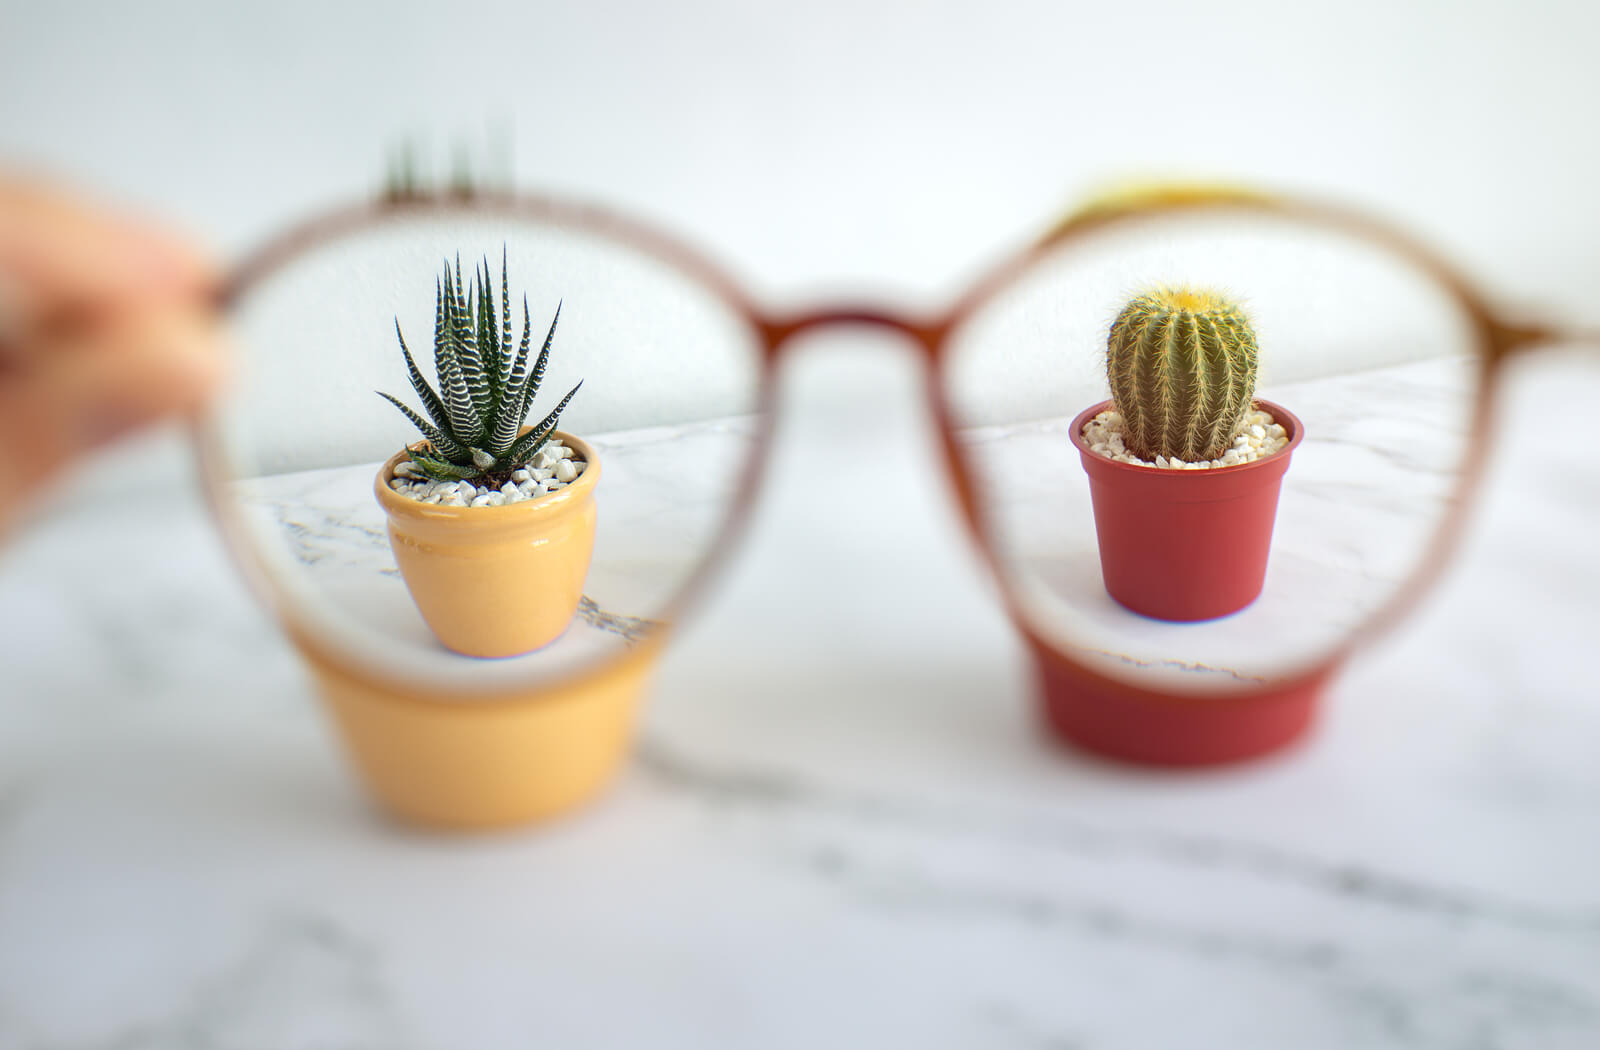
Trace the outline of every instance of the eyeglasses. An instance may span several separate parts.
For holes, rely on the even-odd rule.
[[[1223,763],[1275,750],[1306,729],[1320,691],[1353,649],[1394,623],[1425,591],[1452,551],[1486,446],[1496,387],[1507,359],[1541,342],[1579,336],[1502,317],[1440,256],[1384,223],[1339,206],[1218,188],[1152,187],[1096,201],[993,270],[941,315],[915,318],[856,304],[785,316],[763,311],[722,271],[676,239],[605,210],[463,186],[435,194],[406,183],[379,201],[319,217],[267,245],[235,270],[223,295],[239,355],[234,388],[198,428],[207,485],[233,549],[310,663],[357,763],[380,798],[410,818],[453,824],[509,823],[560,810],[593,792],[625,752],[630,712],[662,645],[744,525],[772,434],[777,364],[801,334],[862,325],[897,333],[922,351],[945,464],[964,516],[1037,663],[1043,717],[1068,742],[1112,757],[1166,766]],[[1084,438],[1081,423],[1105,406],[1107,333],[1129,296],[1152,285],[1220,287],[1244,305],[1260,352],[1259,398],[1292,447],[1262,460],[1148,469],[1109,458]],[[450,435],[418,430],[375,390],[397,395],[426,426],[449,420],[451,388],[482,422],[544,346],[548,379],[529,408],[535,425],[581,380],[555,425],[573,451],[501,477],[494,454],[475,451],[498,496],[394,474],[403,446],[437,454]],[[490,564],[441,529],[483,510],[480,526],[539,517],[556,533],[504,540],[525,560]],[[515,635],[522,597],[564,591],[571,608],[541,633]],[[444,624],[457,614],[513,639],[476,650]],[[1281,474],[1268,496],[1241,494],[1269,463]],[[542,557],[590,534],[578,566]],[[1234,579],[1253,535],[1266,561]],[[424,553],[442,556],[444,568],[410,569]],[[416,386],[401,344],[420,366]]]

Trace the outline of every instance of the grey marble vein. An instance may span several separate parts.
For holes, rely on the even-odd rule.
[[[1265,676],[1249,674],[1234,668],[1217,666],[1201,662],[1172,659],[1143,659],[1127,653],[1082,646],[1069,646],[1072,650],[1081,654],[1107,658],[1132,667],[1145,668],[1161,668],[1202,675],[1213,675],[1226,677],[1238,682],[1261,683],[1267,680]]]
[[[263,499],[259,504],[269,510],[281,529],[292,555],[303,565],[313,566],[342,555],[349,559],[354,551],[369,559],[374,553],[382,563],[371,568],[382,575],[395,575],[398,571],[392,562],[388,537],[384,529],[355,520],[325,507],[291,500]]]
[[[63,1041],[24,1031],[0,990],[0,1045],[15,1050],[335,1050],[406,1050],[419,1046],[405,1032],[404,1020],[384,982],[382,966],[375,950],[332,919],[308,914],[282,916],[267,925],[233,962],[192,988],[179,1005],[157,1020],[137,1023],[97,1039]]]
[[[1016,1003],[1007,1001],[991,1001],[980,1004],[975,1011],[984,1047],[1011,1048],[1018,1050],[1092,1050],[1092,1043],[1080,1035],[1057,1030]]]
[[[1566,911],[1391,873],[1357,863],[1324,860],[1275,846],[1212,835],[1151,829],[1119,830],[1059,817],[1042,818],[971,812],[903,797],[852,791],[777,771],[718,764],[690,758],[652,735],[639,742],[637,765],[660,785],[719,806],[744,807],[832,817],[871,827],[897,829],[978,843],[983,841],[1101,861],[1134,858],[1177,869],[1226,871],[1269,883],[1289,885],[1336,900],[1437,919],[1486,923],[1574,941],[1600,951],[1600,911]]]
[[[1444,958],[1422,972],[1385,966],[1368,951],[1358,951],[1326,938],[1241,932],[1218,925],[1156,917],[1090,897],[980,885],[938,877],[919,867],[872,863],[837,845],[805,849],[790,857],[811,874],[836,887],[876,915],[951,922],[1010,922],[1033,936],[1094,942],[1184,956],[1211,967],[1249,967],[1278,981],[1305,985],[1352,1013],[1363,1036],[1351,1045],[1431,1050],[1578,1047],[1600,1020],[1600,997],[1580,981],[1519,974],[1515,957],[1491,968]]]
[[[951,883],[917,867],[876,865],[835,844],[807,849],[790,859],[879,911],[936,914],[946,919],[1002,917],[1041,932],[1069,932],[1075,935],[1142,944],[1211,960],[1236,959],[1271,967],[1326,971],[1339,964],[1344,954],[1337,944],[1309,938],[1250,935],[1213,927],[1151,918],[1107,902],[1089,898],[1070,899],[1058,894]]]
[[[630,647],[653,631],[663,626],[664,622],[640,617],[629,616],[602,609],[595,600],[585,595],[580,600],[577,613],[587,624],[599,630],[620,636]]]
[[[1334,988],[1335,998],[1373,1039],[1395,1046],[1428,1050],[1506,1050],[1513,1047],[1543,1050],[1550,1047],[1575,1048],[1591,1045],[1588,1034],[1600,1019],[1600,1002],[1565,982],[1529,979],[1508,972],[1464,969],[1441,981],[1375,980],[1352,979]]]

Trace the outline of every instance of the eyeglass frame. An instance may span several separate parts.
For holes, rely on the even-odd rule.
[[[407,183],[377,199],[324,213],[267,242],[229,272],[216,295],[216,307],[225,314],[259,283],[316,246],[399,219],[424,215],[531,220],[604,238],[659,261],[716,295],[753,333],[761,356],[754,445],[712,545],[658,618],[662,623],[622,655],[605,656],[537,689],[553,695],[610,674],[620,665],[653,658],[679,617],[699,601],[743,533],[763,478],[775,428],[779,364],[795,337],[835,326],[864,326],[898,333],[922,352],[927,395],[947,473],[970,538],[999,585],[1003,606],[1037,662],[1043,691],[1071,707],[1070,720],[1122,709],[1115,726],[1063,726],[1053,706],[1046,714],[1069,734],[1140,735],[1157,717],[1170,733],[1207,735],[1233,717],[1255,726],[1257,742],[1242,751],[1256,754],[1304,728],[1313,701],[1352,653],[1399,622],[1432,587],[1456,551],[1482,476],[1483,455],[1493,429],[1499,386],[1508,361],[1545,343],[1600,341],[1600,333],[1563,329],[1551,321],[1519,321],[1493,308],[1483,294],[1443,256],[1385,221],[1337,203],[1229,187],[1161,183],[1103,197],[1070,214],[1040,238],[987,270],[941,314],[918,320],[872,304],[845,303],[786,315],[769,314],[719,266],[677,237],[606,208],[507,190],[485,190],[458,183],[446,191],[426,191]],[[1031,622],[988,534],[973,480],[956,440],[957,428],[943,379],[948,347],[966,320],[1064,244],[1118,225],[1154,218],[1224,211],[1249,212],[1359,237],[1414,265],[1446,293],[1469,324],[1479,367],[1465,465],[1424,557],[1388,599],[1328,650],[1298,671],[1204,695],[1166,691],[1106,674],[1046,638]],[[350,658],[310,631],[245,538],[245,530],[222,494],[227,472],[215,413],[195,421],[193,437],[208,499],[230,550],[251,584],[306,653],[350,675],[377,679],[397,698],[437,703],[434,693]],[[505,684],[474,689],[474,700],[527,699],[527,684]],[[1200,756],[1168,763],[1160,740],[1150,759],[1163,764],[1204,764],[1216,747],[1181,745],[1177,751]]]

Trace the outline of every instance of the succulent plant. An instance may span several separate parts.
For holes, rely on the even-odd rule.
[[[1122,416],[1124,445],[1141,459],[1152,460],[1158,455],[1190,462],[1216,459],[1232,444],[1250,407],[1255,387],[1258,351],[1254,332],[1242,309],[1220,293],[1207,289],[1158,287],[1137,296],[1124,307],[1110,328],[1107,353],[1107,373],[1115,406]]]
[[[474,275],[470,295],[463,285],[458,257],[453,273],[448,260],[436,285],[435,368],[439,388],[437,393],[420,374],[396,318],[396,330],[411,382],[432,423],[394,396],[377,392],[396,406],[428,439],[428,448],[410,452],[411,461],[420,472],[434,480],[486,478],[498,482],[533,458],[547,442],[562,413],[583,383],[576,385],[544,420],[525,434],[519,434],[544,375],[560,311],[559,303],[541,351],[529,370],[531,320],[526,295],[522,338],[513,355],[509,285],[503,253],[501,303],[497,312],[488,260]]]

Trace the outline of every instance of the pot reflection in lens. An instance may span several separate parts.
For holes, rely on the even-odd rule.
[[[410,214],[316,245],[245,289],[230,316],[239,359],[231,394],[211,420],[230,478],[224,510],[243,527],[251,553],[297,629],[373,672],[464,688],[524,685],[558,677],[629,647],[656,627],[710,552],[729,514],[755,445],[760,358],[756,337],[735,307],[680,270],[622,241],[554,221]],[[554,423],[569,452],[546,445],[535,460],[511,462],[516,432],[540,427],[582,381]],[[516,378],[532,378],[548,334],[550,350],[536,391],[518,416]],[[400,480],[381,466],[409,446],[434,456],[407,455]],[[392,395],[426,424],[421,430],[377,391]],[[393,492],[390,526],[374,485]],[[402,336],[426,389],[409,377]],[[481,498],[463,485],[485,485],[496,497]],[[530,349],[516,373],[526,323]]]
[[[944,389],[984,530],[1023,615],[1038,633],[1107,673],[1163,689],[1231,690],[1301,670],[1336,648],[1385,604],[1420,567],[1446,516],[1466,465],[1480,365],[1471,321],[1447,291],[1409,261],[1373,244],[1319,227],[1241,212],[1138,219],[1062,243],[994,292],[963,320],[951,338]],[[1181,589],[1238,587],[1217,575],[1247,561],[1240,548],[1263,531],[1260,522],[1241,517],[1229,527],[1242,476],[1260,468],[1228,461],[1156,476],[1160,496],[1131,509],[1121,494],[1110,519],[1105,485],[1093,497],[1081,449],[1068,432],[1073,417],[1111,396],[1106,375],[1109,327],[1132,297],[1157,286],[1216,289],[1240,304],[1255,330],[1260,358],[1256,399],[1279,404],[1304,425],[1282,479],[1260,594],[1233,614],[1202,620],[1181,613],[1220,607]],[[1131,570],[1101,558],[1126,558],[1131,544],[1145,593],[1135,605],[1178,612],[1165,619],[1137,614],[1107,592]],[[1112,461],[1122,476],[1159,470]],[[1095,500],[1110,542],[1097,537]]]

